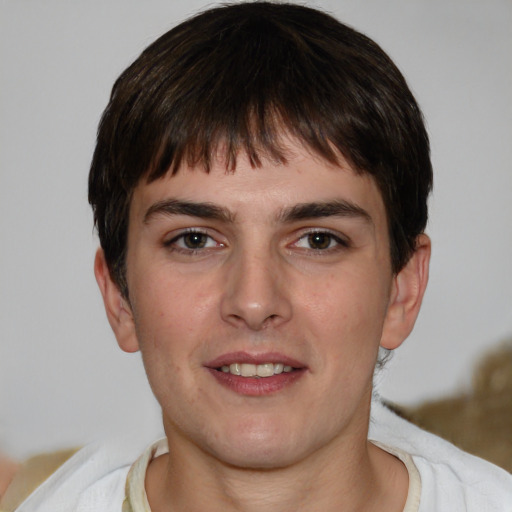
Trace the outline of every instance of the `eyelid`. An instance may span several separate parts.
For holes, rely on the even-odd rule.
[[[202,227],[190,227],[173,231],[170,237],[166,237],[163,242],[164,247],[170,248],[174,246],[175,250],[182,250],[187,252],[200,251],[204,251],[213,248],[209,247],[193,249],[179,247],[175,245],[178,240],[184,237],[189,234],[196,234],[203,235],[212,240],[220,247],[225,246],[225,242],[219,241],[218,237],[211,233],[211,229],[206,228]]]
[[[298,242],[311,235],[316,234],[324,234],[331,237],[337,244],[337,246],[325,249],[313,249],[315,248],[304,249],[317,253],[333,251],[341,248],[345,249],[351,247],[352,244],[350,239],[345,235],[337,231],[332,230],[328,228],[311,227],[306,229],[302,230],[295,236],[294,241],[290,246],[297,246]]]

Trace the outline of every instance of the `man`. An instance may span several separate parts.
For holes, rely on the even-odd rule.
[[[369,431],[373,375],[380,349],[395,350],[412,331],[427,283],[431,242],[424,233],[432,176],[428,139],[419,108],[398,69],[374,42],[323,13],[301,6],[260,2],[213,8],[179,25],[152,44],[118,79],[100,125],[89,181],[89,194],[101,243],[94,267],[110,324],[123,351],[141,351],[148,378],[162,409],[166,438],[141,453],[138,443],[84,450],[76,455],[23,505],[20,510],[108,510],[143,511],[214,510],[403,511],[509,510],[512,502],[512,479],[504,472],[410,426],[375,402]]]

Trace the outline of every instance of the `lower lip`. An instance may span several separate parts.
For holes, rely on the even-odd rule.
[[[290,372],[284,372],[280,374],[269,377],[258,378],[237,376],[229,373],[225,373],[216,369],[208,368],[213,377],[222,385],[239,394],[249,396],[261,396],[275,393],[292,384],[305,374],[305,369],[297,369]]]

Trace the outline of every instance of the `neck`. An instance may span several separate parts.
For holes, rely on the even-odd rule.
[[[170,435],[170,454],[159,457],[150,464],[146,478],[146,488],[152,512],[207,511],[214,512],[221,511],[254,512],[264,510],[284,512],[318,511],[327,512],[336,511],[353,512],[362,510],[401,512],[407,496],[408,478],[407,472],[401,461],[365,440],[366,434],[359,439],[337,439],[301,460],[287,466],[274,469],[252,469],[235,467],[222,462],[208,454],[187,450],[183,452],[183,440],[176,442]]]

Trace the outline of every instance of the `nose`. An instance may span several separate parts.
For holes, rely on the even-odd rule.
[[[236,327],[241,327],[245,326],[251,330],[258,331],[271,326],[276,327],[287,322],[292,316],[292,307],[287,289],[285,272],[283,266],[279,261],[279,256],[261,252],[257,254],[249,254],[245,253],[232,256],[233,260],[228,267],[221,305],[221,313],[223,320]]]

